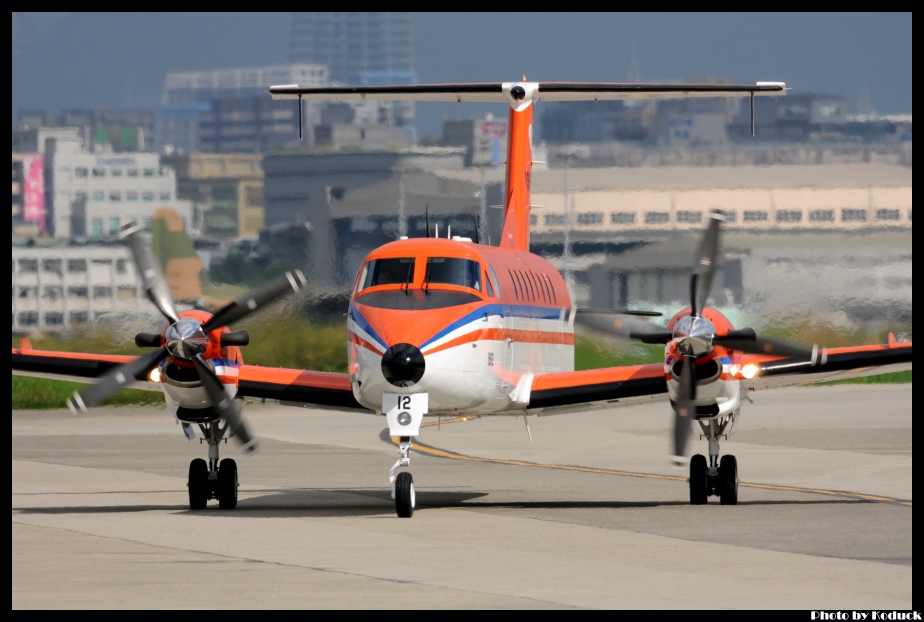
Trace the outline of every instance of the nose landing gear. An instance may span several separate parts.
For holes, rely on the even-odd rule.
[[[397,516],[403,518],[412,518],[416,503],[416,497],[412,475],[406,471],[394,475],[398,468],[409,466],[409,452],[411,445],[410,437],[404,436],[400,438],[399,448],[400,457],[390,470],[389,477],[392,489],[392,497],[395,501]]]

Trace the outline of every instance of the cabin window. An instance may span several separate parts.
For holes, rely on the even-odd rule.
[[[493,285],[493,288],[495,292],[497,297],[501,297],[501,291],[498,280],[492,266],[489,265],[488,268],[490,277],[490,281]]]
[[[557,296],[554,287],[551,282],[550,278],[547,275],[543,274],[543,276],[548,286],[551,296],[553,304],[557,304]]]
[[[480,264],[476,261],[462,258],[446,257],[432,257],[427,259],[427,269],[425,281],[428,285],[439,284],[448,284],[471,288],[482,292]]]
[[[486,288],[486,292],[489,297],[496,297],[496,295],[490,279],[488,277],[486,272],[483,276]]]
[[[514,292],[517,299],[520,299],[519,285],[512,270],[508,269],[508,273],[511,281],[514,287]]]
[[[384,258],[369,261],[364,266],[360,280],[359,291],[375,286],[397,284],[407,284],[413,282],[415,258]]]

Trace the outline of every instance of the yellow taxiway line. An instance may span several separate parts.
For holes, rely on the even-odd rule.
[[[417,452],[436,457],[456,460],[487,463],[570,471],[650,479],[684,482],[688,481],[686,477],[577,466],[530,462],[518,460],[487,458],[466,455],[437,448],[417,442],[413,444],[412,449]],[[740,487],[792,492],[809,493],[866,501],[890,503],[911,507],[912,501],[845,491],[757,483],[739,482]],[[442,423],[451,423],[468,419],[460,418],[443,421]],[[391,437],[392,442],[397,445],[398,437]],[[437,425],[435,422],[423,425]]]

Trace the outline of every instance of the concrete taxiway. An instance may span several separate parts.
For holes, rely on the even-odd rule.
[[[756,404],[746,404],[739,427],[721,451],[737,455],[742,484],[738,506],[688,506],[685,474],[668,463],[670,413],[664,404],[552,417],[530,417],[531,442],[522,418],[476,419],[426,427],[410,464],[418,491],[418,509],[412,520],[396,519],[387,486],[387,471],[398,455],[378,417],[252,403],[244,410],[263,442],[259,454],[244,458],[233,444],[222,445],[223,456],[238,459],[241,483],[239,509],[191,512],[186,505],[185,481],[189,460],[206,456],[206,446],[186,441],[180,428],[160,409],[100,409],[80,418],[65,412],[12,412],[12,607],[360,607],[419,608],[423,607],[870,608],[909,609],[912,605],[911,384],[794,388],[753,394]],[[705,442],[694,441],[694,451],[705,451]]]

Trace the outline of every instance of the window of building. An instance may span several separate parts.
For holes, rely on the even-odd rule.
[[[85,167],[76,167],[74,173],[75,173],[75,177],[80,178],[84,178],[88,177],[89,170]]]
[[[126,261],[123,259],[118,259],[116,262],[116,272],[119,274],[125,274],[126,270]]]
[[[74,312],[70,314],[70,320],[72,324],[86,324],[88,321],[88,314],[85,312]]]
[[[71,259],[67,261],[67,269],[68,273],[85,273],[87,270],[87,261],[84,259]]]
[[[702,212],[696,211],[681,210],[677,212],[677,223],[687,223],[691,224],[700,223],[702,220]]]
[[[56,312],[47,312],[44,317],[46,325],[53,326],[60,326],[64,324],[64,314]]]
[[[138,175],[138,170],[133,168],[125,170],[128,177],[137,177]]]
[[[727,210],[722,212],[724,216],[727,223],[733,223],[737,221],[737,214],[735,211]]]
[[[102,237],[103,233],[103,220],[98,218],[92,220],[91,225],[91,237]]]
[[[162,201],[169,201],[171,198],[171,193],[169,192],[164,192],[160,193],[159,198]]]
[[[842,222],[865,222],[867,219],[867,210],[863,209],[843,209],[841,213],[841,218]]]
[[[801,210],[777,210],[776,217],[777,222],[785,222],[790,223],[801,222],[803,215]]]
[[[117,234],[119,227],[119,217],[110,217],[108,223],[108,232],[111,236]]]
[[[112,288],[105,286],[94,286],[93,289],[93,299],[108,298],[112,298]]]
[[[19,274],[30,274],[38,272],[38,259],[19,259]]]
[[[42,268],[44,272],[56,274],[60,276],[63,274],[62,259],[43,259],[42,262]]]
[[[143,201],[145,201],[149,202],[154,200],[154,193],[150,191],[147,191],[142,193],[142,197]]]
[[[669,213],[665,212],[647,212],[645,215],[645,224],[665,224],[670,221],[670,217]]]
[[[135,287],[131,286],[118,286],[116,292],[117,298],[125,300],[128,299],[134,299],[136,296],[136,291]]]
[[[367,288],[375,286],[412,283],[414,275],[415,258],[385,258],[371,260],[364,265],[359,282],[359,293]]]
[[[892,221],[896,221],[900,219],[900,211],[897,209],[877,209],[876,214],[876,219],[879,220]]]
[[[759,210],[746,210],[743,214],[743,218],[744,222],[759,222],[768,221],[769,216],[768,212]]]
[[[114,168],[110,169],[110,175],[113,177],[122,177],[123,172],[122,169],[118,168]]]
[[[109,192],[109,200],[114,201],[121,201],[121,192],[116,190],[114,190]]]
[[[820,210],[814,210],[810,211],[809,216],[809,220],[812,222],[834,222],[834,209],[828,209],[826,210],[822,209]]]
[[[531,214],[530,217],[530,226],[536,226],[538,223],[538,216]]]
[[[38,324],[38,312],[23,312],[19,314],[19,324],[26,326],[33,326]]]
[[[548,214],[544,216],[544,222],[546,226],[563,226],[565,222],[565,216],[562,214]]]
[[[603,212],[585,212],[578,214],[578,224],[587,226],[601,224],[603,221]]]
[[[75,193],[75,200],[80,201],[85,201],[89,198],[87,192],[83,191],[78,191],[76,192]]]
[[[153,222],[153,218],[151,217],[145,217],[142,222],[142,226],[146,231],[150,231],[152,228]]]
[[[47,300],[54,301],[64,298],[63,297],[64,292],[62,287],[52,286],[48,287],[45,287],[43,293],[43,298]]]
[[[154,175],[154,170],[150,168],[147,168],[143,170],[143,176],[146,177],[153,177]]]
[[[126,200],[132,202],[134,202],[138,200],[139,196],[137,191],[127,191],[126,194]]]
[[[105,169],[103,168],[93,168],[92,173],[93,177],[97,177],[100,178],[105,177]]]
[[[635,223],[636,214],[631,212],[612,212],[610,216],[611,224],[616,225],[627,225]]]
[[[101,201],[105,200],[105,192],[101,190],[94,190],[92,194],[92,197],[94,201]]]
[[[481,272],[479,263],[470,259],[446,257],[429,257],[427,261],[427,265],[425,281],[431,285],[436,284],[448,284],[471,288],[481,292],[482,288],[480,277]]]
[[[86,299],[88,296],[88,289],[85,287],[69,287],[67,290],[67,294],[69,298],[76,299]]]

